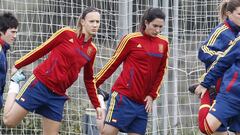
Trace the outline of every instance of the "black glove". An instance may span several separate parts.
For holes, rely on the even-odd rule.
[[[206,90],[210,91],[209,92],[209,94],[211,99],[215,99],[215,98],[217,94],[215,86],[212,86]],[[196,88],[199,84],[197,82],[196,84],[190,85],[188,89],[190,93],[195,94],[195,90]]]
[[[196,84],[190,85],[188,89],[190,93],[195,94],[195,90],[196,88],[199,84],[197,82]]]

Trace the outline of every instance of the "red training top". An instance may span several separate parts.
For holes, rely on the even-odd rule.
[[[100,104],[97,97],[97,92],[96,87],[94,83],[93,72],[93,65],[95,58],[96,53],[97,49],[90,38],[87,42],[84,42],[84,33],[78,38],[76,33],[73,29],[67,28],[62,28],[51,36],[48,40],[35,49],[30,52],[15,62],[15,67],[18,69],[31,63],[37,60],[43,56],[50,52],[48,58],[41,63],[34,69],[33,73],[36,77],[38,79],[44,84],[52,91],[57,94],[61,95],[65,95],[66,89],[70,87],[77,79],[82,67],[84,67],[84,80],[89,97],[91,101],[95,108],[100,107]]]
[[[149,95],[154,99],[158,96],[163,76],[166,68],[168,55],[168,47],[169,43],[167,38],[160,35],[153,37],[138,32],[132,33],[125,36],[120,42],[113,56],[96,76],[96,86],[98,87],[117,69],[119,65],[123,62],[123,69],[121,73],[112,88],[112,91],[115,91],[121,94],[126,96],[136,102],[141,104],[145,104],[144,101],[145,97]]]

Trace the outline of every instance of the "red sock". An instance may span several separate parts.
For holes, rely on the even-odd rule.
[[[204,95],[201,99],[201,105],[206,104],[211,105],[212,103],[210,99],[210,95],[208,90],[207,90]]]
[[[210,128],[206,120],[206,117],[209,112],[209,110],[211,106],[213,101],[210,98],[210,96],[209,91],[206,91],[202,99],[201,98],[201,103],[199,109],[198,116],[198,120],[199,128],[202,133],[207,134],[209,135],[213,133]],[[218,81],[216,87],[216,92],[218,93],[220,88],[221,80],[222,79],[218,79]]]
[[[206,129],[205,131],[204,120],[205,120],[210,108],[212,103],[211,102],[210,98],[209,93],[207,90],[206,92],[201,100],[201,104],[199,108],[198,116],[198,120],[199,128],[202,133],[207,134]]]
[[[206,119],[204,121],[205,130],[207,135],[212,135],[213,133],[213,132],[210,127]]]

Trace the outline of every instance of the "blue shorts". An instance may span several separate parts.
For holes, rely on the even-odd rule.
[[[143,135],[145,134],[147,125],[148,114],[145,109],[145,105],[139,104],[129,99],[129,98],[114,91],[111,95],[109,102],[108,100],[107,110],[107,114],[105,119],[105,123],[113,126],[119,129],[119,131],[127,133],[137,133]]]
[[[216,102],[212,105],[212,107],[210,111],[210,113],[216,117],[222,124],[217,130],[217,131],[221,132],[229,130],[230,131],[236,132],[240,132],[240,112],[239,107],[231,103],[224,101],[227,99],[222,99],[221,97],[217,97],[217,98]]]
[[[3,95],[0,95],[0,110],[3,106]]]
[[[16,98],[16,102],[21,106],[27,110],[41,115],[49,119],[60,122],[62,119],[62,115],[64,107],[64,105],[65,101],[69,98],[66,96],[61,96],[54,93],[50,90],[43,84],[38,80],[36,79],[34,75],[33,74],[23,86],[18,94]]]
[[[231,119],[230,118],[229,125],[229,129],[228,130],[232,132],[239,133],[240,133],[240,115],[239,115],[237,116],[236,116]]]
[[[222,124],[221,125],[217,130],[218,132],[222,132],[229,131],[236,133],[235,132],[239,133],[240,131],[240,115],[238,116],[236,116],[229,119],[227,124],[229,125],[225,126],[226,125]]]
[[[0,87],[0,110],[3,106],[3,98],[4,86]]]

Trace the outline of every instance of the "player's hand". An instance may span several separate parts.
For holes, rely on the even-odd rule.
[[[152,108],[153,100],[151,96],[145,96],[147,97],[143,100],[146,102],[146,107],[145,105],[146,112],[151,112],[152,110]]]
[[[195,94],[196,87],[200,84],[198,83],[190,85],[188,89],[190,93]]]
[[[196,89],[195,88],[195,93],[197,96],[198,94],[201,99],[205,93],[207,90],[208,89],[202,86],[203,85],[198,85]]]
[[[11,69],[11,76],[15,74],[17,71],[18,70],[15,66],[14,64]]]
[[[106,114],[105,110],[103,108],[104,111],[102,113],[102,118],[100,119],[96,119],[96,124],[100,134],[101,132],[102,134],[104,126],[104,122]]]
[[[101,120],[103,117],[103,111],[105,110],[99,107],[97,107],[96,110],[97,115],[97,119]]]

